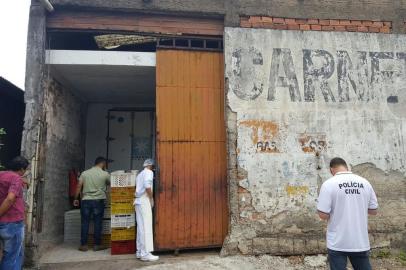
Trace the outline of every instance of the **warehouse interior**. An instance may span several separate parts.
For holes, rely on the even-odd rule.
[[[98,46],[94,35],[86,34],[59,35],[52,32],[49,36],[49,46],[46,51],[46,93],[44,102],[46,113],[46,136],[47,144],[46,155],[53,158],[47,158],[45,166],[53,169],[46,172],[44,184],[39,186],[39,202],[35,216],[36,229],[40,234],[42,252],[51,246],[59,245],[59,250],[63,255],[64,245],[60,246],[64,241],[72,251],[72,243],[76,247],[80,240],[79,212],[71,213],[71,223],[67,225],[66,214],[73,209],[69,196],[69,172],[73,170],[82,171],[93,166],[95,158],[99,156],[106,157],[109,161],[108,172],[120,170],[141,170],[143,161],[147,158],[155,158],[155,43],[147,41],[138,46],[127,46],[114,45],[108,49]],[[109,218],[110,209],[106,209],[104,218]],[[75,46],[78,41],[82,46]]]
[[[153,152],[155,93],[155,54],[150,52],[119,52],[51,50],[47,52],[50,69],[50,76],[58,82],[86,105],[85,124],[85,168],[91,167],[96,156],[106,156],[109,160],[109,171],[139,169],[140,161],[148,157],[153,157]],[[141,61],[132,61],[140,57]]]

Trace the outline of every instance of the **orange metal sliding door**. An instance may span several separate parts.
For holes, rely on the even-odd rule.
[[[224,62],[222,53],[216,52],[173,50],[157,50],[157,87],[156,92],[157,102],[156,106],[157,120],[157,153],[160,176],[157,184],[155,226],[155,243],[157,249],[166,250],[221,246],[228,230],[228,205],[226,167],[226,144],[224,113]]]

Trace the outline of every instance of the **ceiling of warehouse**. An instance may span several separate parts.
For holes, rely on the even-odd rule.
[[[141,52],[88,51],[60,50],[48,50],[46,54],[46,61],[51,76],[72,92],[83,100],[92,103],[129,104],[151,106],[155,105],[155,53]]]
[[[66,87],[82,99],[88,102],[97,103],[138,104],[152,105],[155,104],[155,67],[123,66],[82,65],[51,65],[51,75]]]

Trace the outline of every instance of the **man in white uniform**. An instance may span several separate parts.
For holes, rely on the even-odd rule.
[[[324,182],[320,191],[317,208],[320,218],[328,221],[327,234],[327,245],[331,270],[346,270],[347,256],[355,270],[372,270],[369,260],[369,255],[370,245],[368,237],[368,214],[372,215],[376,215],[378,206],[376,195],[370,183],[365,179],[349,171],[346,162],[340,158],[333,158],[330,163],[330,170],[333,177]]]
[[[136,180],[135,204],[136,208],[137,236],[137,251],[136,256],[143,261],[155,261],[160,258],[151,254],[154,249],[153,246],[153,237],[152,214],[152,207],[154,206],[153,193],[153,172],[154,160],[150,159],[146,159],[143,165],[144,169],[137,177]]]

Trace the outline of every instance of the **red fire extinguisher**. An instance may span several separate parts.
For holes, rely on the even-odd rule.
[[[79,171],[75,169],[71,169],[73,170],[69,171],[69,196],[71,204],[73,204],[74,199],[79,179]]]

